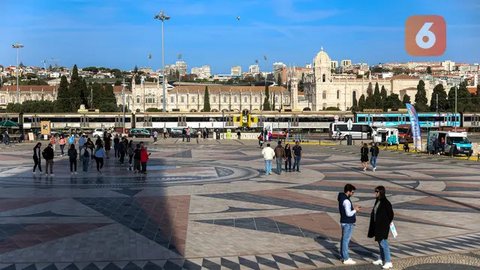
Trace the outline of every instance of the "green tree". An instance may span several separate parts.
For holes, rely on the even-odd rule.
[[[472,111],[474,106],[472,103],[472,100],[470,92],[468,90],[468,86],[466,81],[460,83],[457,94],[458,102],[457,100],[458,106],[458,112],[463,112]]]
[[[402,103],[405,105],[406,104],[411,103],[411,99],[409,95],[407,94],[406,93],[403,97]]]
[[[437,84],[434,88],[432,94],[430,107],[430,111],[437,111],[437,103],[438,105],[438,111],[440,112],[447,111],[449,107],[448,101],[447,94],[442,84]]]
[[[76,65],[73,66],[72,72],[71,79],[69,87],[70,105],[69,112],[73,112],[77,111],[82,103],[82,101],[86,100],[84,91],[85,91],[83,84],[83,80],[78,74],[78,69]]]
[[[428,66],[426,70],[427,74],[432,74],[432,70],[430,66]]]
[[[474,112],[475,110],[476,112],[480,111],[480,84],[477,85],[476,94],[474,95],[472,95],[472,102],[475,108]]]
[[[363,111],[365,109],[366,101],[364,94],[362,94],[359,100],[358,105],[358,109],[359,111]]]
[[[389,108],[393,108],[386,105],[388,104],[387,99],[388,99],[388,95],[386,90],[384,86],[382,84],[381,93],[380,91],[381,101],[382,107],[384,111],[388,111]],[[398,95],[397,96],[398,98]]]
[[[209,93],[208,86],[205,87],[204,96],[204,106],[203,111],[206,112],[210,112],[211,110],[210,104]]]
[[[263,105],[263,111],[270,111],[271,109],[270,103],[269,86],[267,85],[265,85],[265,97]]]
[[[369,84],[367,88],[367,96],[365,101],[365,105],[364,109],[373,109],[375,107],[373,95],[373,90],[372,83],[369,83]]]
[[[392,93],[391,95],[386,98],[385,106],[393,111],[396,111],[403,106],[402,101],[400,101],[399,96],[400,95]]]
[[[6,112],[17,113],[19,113],[23,112],[23,108],[22,104],[16,103],[8,103],[6,108]]]
[[[376,82],[374,90],[373,99],[373,108],[378,109],[383,109],[383,106],[380,91],[378,82]]]
[[[420,80],[418,85],[417,86],[417,92],[415,96],[415,107],[418,112],[423,112],[428,111],[428,107],[429,108],[427,104],[428,101],[426,95],[425,84],[423,80]]]
[[[69,112],[71,108],[70,100],[69,85],[69,84],[66,77],[62,75],[61,79],[60,84],[57,91],[57,100],[55,103],[55,112]]]

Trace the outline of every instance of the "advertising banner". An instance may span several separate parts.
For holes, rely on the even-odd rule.
[[[51,131],[51,128],[50,121],[41,121],[41,134],[44,135],[50,135]]]
[[[418,115],[416,111],[416,110],[412,104],[407,103],[406,105],[408,113],[409,113],[412,134],[414,142],[414,146],[417,151],[422,151],[421,132],[420,127],[418,119]]]

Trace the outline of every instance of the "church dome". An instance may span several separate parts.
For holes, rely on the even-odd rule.
[[[321,47],[321,51],[316,55],[315,59],[315,63],[328,63],[330,66],[330,62],[331,60],[327,53]]]

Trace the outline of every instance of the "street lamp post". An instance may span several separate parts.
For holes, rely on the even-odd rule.
[[[122,110],[123,114],[122,125],[122,134],[125,134],[125,103],[125,87],[126,85],[125,80],[124,78],[122,85]]]
[[[170,19],[170,16],[166,15],[163,11],[159,11],[161,12],[155,16],[154,19],[157,19],[162,21],[162,61],[163,81],[163,100],[162,98],[163,104],[162,102],[163,108],[163,112],[166,112],[166,85],[165,70],[164,41],[164,21]]]
[[[13,44],[12,47],[12,48],[16,49],[17,54],[16,57],[16,75],[17,79],[16,86],[16,95],[17,95],[16,99],[17,103],[20,103],[20,98],[19,81],[19,76],[18,72],[19,68],[19,49],[23,48],[24,46],[24,45],[17,42],[18,43]]]
[[[455,110],[454,114],[455,126],[455,131],[457,131],[457,127],[456,122],[458,109],[457,106],[457,92],[458,88],[459,87],[455,86]]]

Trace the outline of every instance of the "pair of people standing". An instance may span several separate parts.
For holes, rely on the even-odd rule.
[[[143,143],[138,143],[140,144],[137,144],[133,154],[134,166],[134,173],[139,173],[146,174],[147,172],[147,164],[149,157],[151,153],[148,153],[147,148],[146,146],[145,148]]]
[[[383,265],[382,269],[389,269],[393,268],[388,241],[389,229],[394,217],[392,205],[386,197],[386,191],[384,186],[377,186],[375,189],[375,197],[376,199],[370,217],[370,222],[368,232],[368,237],[375,239],[379,246],[380,252],[380,258],[372,262],[375,265]],[[343,193],[339,193],[338,198],[340,217],[340,221],[342,230],[342,234],[340,246],[340,252],[343,263],[347,265],[353,265],[357,263],[354,260],[350,258],[348,248],[350,240],[352,236],[356,221],[356,214],[362,209],[358,206],[354,207],[350,199],[354,195],[356,188],[350,184],[346,184]]]
[[[37,166],[40,172],[42,172],[41,163],[41,157],[45,158],[46,164],[46,176],[50,176],[48,175],[54,176],[53,171],[53,167],[54,151],[51,144],[48,144],[48,145],[44,150],[40,152],[41,148],[41,143],[37,143],[33,149],[33,159],[34,163],[33,172],[35,175]]]
[[[369,151],[371,155],[370,159],[370,163],[372,167],[372,169],[375,173],[377,166],[377,160],[379,153],[379,148],[377,144],[378,143],[373,143],[371,148],[369,150],[367,143],[364,143],[362,147],[360,152],[361,154],[361,162],[363,167],[363,171],[365,171],[368,169],[369,155]]]

